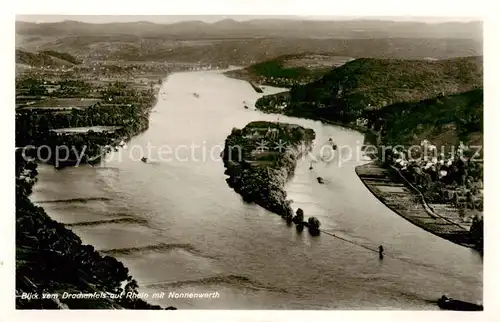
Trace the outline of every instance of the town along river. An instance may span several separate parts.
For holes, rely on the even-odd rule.
[[[277,115],[265,115],[243,105],[252,105],[260,95],[246,82],[228,78],[216,71],[172,74],[163,84],[158,102],[152,113],[149,130],[131,140],[126,149],[111,153],[100,167],[84,166],[60,170],[40,165],[39,180],[32,196],[56,220],[69,224],[85,243],[89,243],[124,262],[139,283],[141,291],[150,293],[149,302],[184,309],[347,309],[351,308],[438,309],[434,301],[444,293],[456,298],[474,302],[482,300],[482,258],[474,251],[439,238],[411,224],[384,206],[367,190],[354,171],[355,166],[368,161],[356,156],[363,142],[363,135],[355,131],[314,121],[280,116],[279,121],[299,124],[316,130],[315,151],[332,136],[339,146],[351,146],[353,157],[339,166],[339,155],[330,162],[316,162],[312,171],[308,159],[299,162],[295,175],[286,188],[295,209],[302,208],[306,217],[315,216],[321,221],[324,230],[354,243],[350,243],[323,233],[318,237],[311,237],[306,230],[300,234],[279,217],[254,204],[246,204],[225,182],[224,167],[219,155],[225,140],[233,127],[241,128],[253,120],[277,120]],[[211,299],[169,298],[170,292],[218,292],[220,297]],[[382,244],[387,255],[383,259],[365,247],[377,249]],[[147,152],[149,143],[151,153],[147,163],[141,162],[141,150]],[[151,299],[154,292],[165,292],[164,299]],[[279,91],[266,86],[264,95]],[[318,184],[317,176],[324,177],[324,184]]]

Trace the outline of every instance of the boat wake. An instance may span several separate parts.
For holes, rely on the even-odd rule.
[[[99,167],[94,167],[95,170],[108,170],[119,171],[121,170],[117,167],[101,166],[97,166]]]
[[[158,161],[148,161],[145,163],[152,165],[158,165],[162,164],[162,162]]]
[[[122,256],[133,255],[138,253],[151,252],[166,252],[178,249],[180,249],[196,255],[205,257],[209,258],[209,256],[202,255],[200,251],[199,251],[191,245],[189,244],[174,243],[170,244],[164,243],[158,243],[160,244],[151,245],[140,247],[123,248],[104,250],[100,250],[101,253],[112,256]]]
[[[246,276],[238,275],[220,275],[216,276],[198,279],[172,282],[159,282],[146,285],[146,287],[151,288],[167,289],[174,287],[205,286],[210,285],[219,285],[223,284],[233,286],[249,289],[257,291],[268,291],[284,293],[289,292],[285,289],[279,288],[269,285],[264,284],[254,280]]]
[[[79,222],[69,224],[65,224],[66,227],[72,227],[91,226],[95,226],[104,224],[115,223],[134,223],[139,224],[145,226],[147,226],[148,222],[147,220],[136,218],[131,217],[127,217],[125,218],[121,218],[102,220],[93,221]]]

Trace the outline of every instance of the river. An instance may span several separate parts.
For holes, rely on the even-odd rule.
[[[308,159],[301,160],[287,190],[294,208],[303,208],[306,217],[315,216],[321,221],[323,229],[361,245],[375,248],[382,243],[388,256],[381,260],[370,250],[325,234],[312,238],[306,231],[298,233],[278,216],[254,204],[247,204],[226,184],[223,165],[218,156],[232,127],[240,128],[254,120],[278,120],[277,115],[266,115],[252,109],[245,109],[243,101],[250,105],[260,97],[247,82],[228,78],[216,71],[173,73],[163,82],[157,106],[153,109],[148,130],[130,141],[127,147],[111,153],[101,165],[93,167],[87,165],[60,170],[44,165],[39,165],[39,180],[30,199],[42,205],[52,218],[66,224],[86,242],[121,260],[138,282],[141,291],[150,294],[148,302],[185,309],[437,309],[432,301],[444,294],[473,302],[482,301],[482,258],[474,251],[439,238],[411,224],[380,203],[365,187],[355,173],[355,166],[368,162],[359,153],[364,136],[355,131],[310,120],[279,116],[279,121],[299,124],[316,130],[315,153],[331,135],[340,146],[351,146],[353,157],[349,158],[345,149],[330,162],[316,162],[312,171]],[[205,299],[169,298],[169,292],[218,292],[219,298]],[[145,152],[151,150],[147,164],[140,161],[141,150]],[[154,292],[166,292],[163,298],[151,298]],[[265,87],[265,95],[280,89]],[[318,175],[325,179],[325,185],[317,184]]]

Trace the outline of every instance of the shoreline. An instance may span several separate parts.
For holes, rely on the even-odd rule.
[[[428,204],[421,192],[412,185],[398,171],[397,177],[392,168],[379,165],[374,160],[366,164],[355,167],[356,174],[361,181],[372,194],[389,209],[416,226],[424,230],[437,236],[459,245],[477,250],[481,252],[476,246],[470,235],[470,231],[465,227],[435,212],[432,206]],[[325,124],[334,125],[357,131],[366,135],[372,136],[373,141],[369,143],[380,145],[380,133],[366,127],[352,124],[347,124],[340,122],[336,122],[312,115],[304,116],[297,113],[283,113],[274,109],[270,112],[261,106],[256,108],[263,113],[272,113],[320,121]],[[409,201],[402,198],[402,192],[383,192],[376,187],[392,185],[397,186],[403,185],[407,190],[406,195],[419,198],[418,207],[422,209],[407,212],[405,209]],[[378,178],[371,177],[369,173],[371,166],[373,171],[383,172],[383,176],[379,174]],[[372,160],[377,156],[371,155]]]
[[[255,92],[259,93],[263,93],[263,90],[258,85],[251,81],[247,81],[255,91]]]
[[[390,166],[383,167],[377,163],[375,155],[368,155],[373,160],[366,164],[357,166],[355,169],[356,174],[361,181],[370,192],[389,209],[414,225],[434,235],[464,247],[470,248],[482,253],[482,249],[478,249],[473,239],[470,235],[470,227],[464,227],[457,223],[435,212],[434,208],[430,205],[420,191],[416,188],[397,170]],[[400,198],[402,194],[395,192],[382,192],[377,189],[377,184],[373,182],[373,178],[366,178],[363,171],[371,165],[389,173],[383,180],[384,185],[394,184],[395,185],[403,184],[414,196],[418,196],[419,201],[418,206],[422,208],[426,215],[419,217],[420,209],[416,214],[406,213],[404,209],[407,203]],[[321,118],[311,118],[324,123],[334,125],[358,131],[364,134],[368,134],[374,137],[375,142],[370,142],[378,146],[380,142],[380,133],[365,127],[326,120]],[[387,200],[392,197],[392,204]],[[442,229],[447,226],[450,229]],[[397,175],[392,172],[398,172]]]
[[[161,306],[151,304],[137,297],[129,296],[138,294],[137,282],[129,273],[129,269],[120,261],[113,257],[102,254],[90,244],[84,244],[79,236],[64,224],[55,220],[46,212],[44,208],[36,204],[30,199],[32,188],[38,180],[37,175],[37,163],[29,161],[21,167],[29,179],[16,177],[16,309],[144,309],[163,310]],[[73,294],[87,294],[80,298],[71,296]],[[164,309],[176,309],[171,307]]]
[[[432,234],[462,246],[475,249],[474,244],[470,236],[469,231],[445,218],[427,209],[428,205],[422,202],[421,195],[414,190],[401,178],[397,178],[393,169],[389,169],[378,165],[374,160],[366,164],[357,166],[355,171],[361,181],[365,186],[381,203],[401,217],[418,227]]]
[[[16,152],[16,184],[16,309],[135,309],[172,310],[176,308],[170,306],[166,308],[151,304],[137,296],[138,283],[129,273],[128,267],[113,257],[101,254],[91,245],[82,243],[81,238],[65,225],[52,219],[43,207],[34,204],[30,198],[32,188],[37,182],[37,163],[24,160]],[[154,100],[145,108],[146,122],[134,130],[130,128],[127,134],[116,139],[128,140],[148,130],[150,113],[157,104],[161,86],[155,86]],[[73,299],[64,298],[63,293],[73,293],[98,294],[96,298]],[[84,160],[90,164],[97,162],[114,147],[106,146],[94,160]],[[47,256],[66,264],[61,266],[52,264],[47,260]],[[44,294],[52,294],[53,297],[44,298]]]

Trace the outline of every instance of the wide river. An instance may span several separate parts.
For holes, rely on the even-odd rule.
[[[353,242],[349,243],[326,234],[313,238],[306,232],[298,233],[278,216],[253,204],[246,204],[225,182],[224,168],[219,156],[225,139],[233,127],[241,128],[253,120],[277,120],[279,116],[262,114],[252,108],[258,96],[247,82],[227,78],[216,70],[173,74],[164,81],[157,105],[152,112],[149,130],[131,140],[126,147],[110,154],[99,167],[83,166],[56,171],[53,167],[40,165],[39,178],[31,199],[43,206],[52,218],[66,224],[86,242],[124,262],[140,286],[140,291],[150,293],[148,301],[166,306],[171,305],[184,309],[437,309],[432,302],[443,294],[474,302],[482,300],[482,258],[474,251],[439,238],[411,224],[381,204],[365,187],[354,172],[356,166],[367,162],[360,152],[364,136],[355,131],[314,121],[280,116],[279,121],[299,124],[316,130],[315,152],[332,136],[339,145],[349,147],[333,158],[333,162],[315,162],[313,170],[309,170],[310,160],[305,159],[299,162],[295,175],[286,188],[295,208],[303,208],[306,217],[315,216],[321,221],[323,229]],[[218,292],[220,297],[211,299],[169,299],[169,292]],[[356,244],[372,248],[384,245],[387,256],[381,261],[376,253]],[[163,299],[151,299],[154,292],[165,292]],[[140,162],[141,152],[149,156],[148,163]],[[275,88],[265,87],[265,94],[280,91]],[[325,185],[317,184],[317,176],[325,178]],[[252,107],[245,110],[244,103]]]

